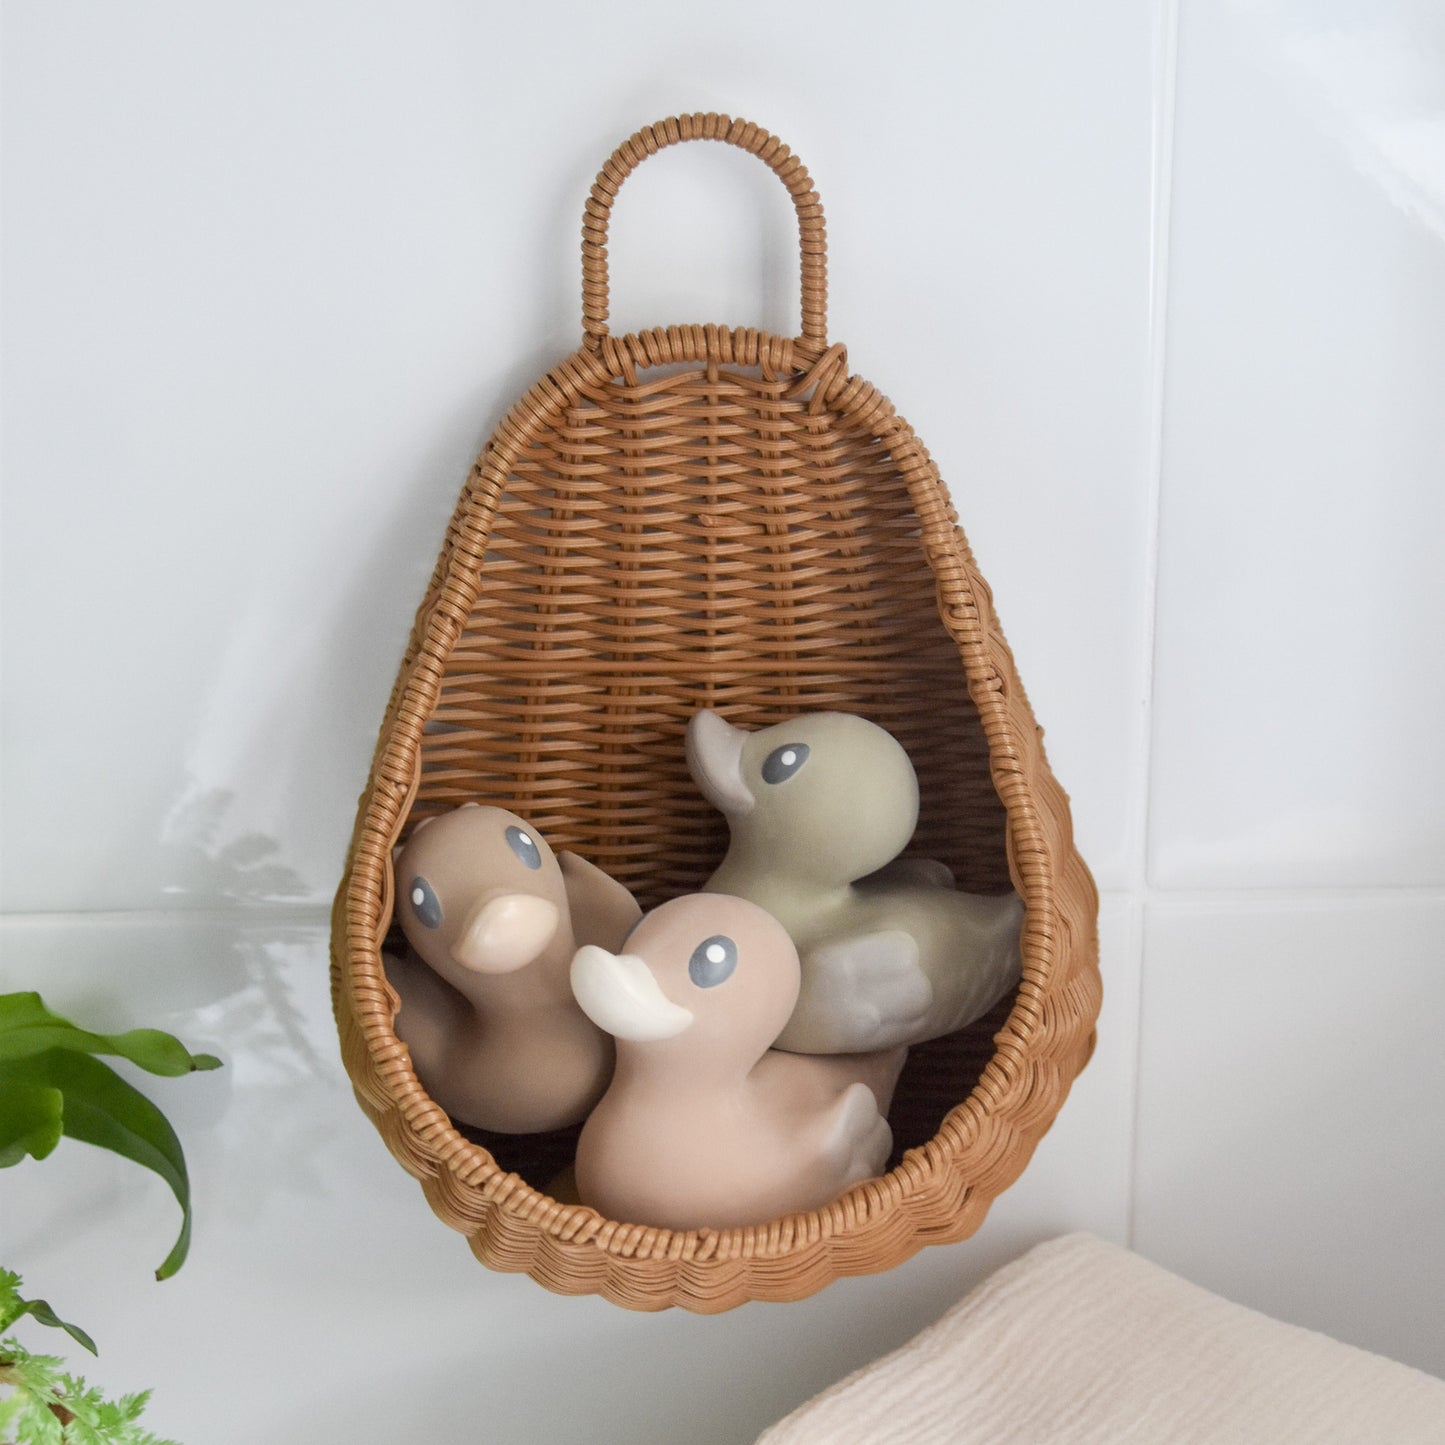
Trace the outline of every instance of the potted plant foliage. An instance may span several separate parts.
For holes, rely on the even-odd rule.
[[[0,994],[0,1169],[49,1156],[64,1135],[116,1153],[158,1174],[173,1191],[182,1212],[181,1232],[155,1275],[164,1280],[181,1268],[189,1248],[191,1225],[189,1182],[180,1140],[160,1109],[98,1056],[119,1056],[155,1075],[176,1076],[220,1066],[217,1057],[192,1053],[172,1035],[150,1028],[109,1035],[86,1031],[48,1009],[37,992]],[[86,1350],[97,1352],[87,1332],[61,1319],[45,1300],[24,1298],[20,1276],[0,1268],[0,1441],[42,1445],[166,1445],[138,1424],[149,1390],[110,1400],[67,1371],[60,1357],[31,1352],[8,1332],[22,1320],[62,1330]]]

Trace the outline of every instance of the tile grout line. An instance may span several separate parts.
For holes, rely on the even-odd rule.
[[[1324,883],[1313,885],[1242,887],[1150,888],[1146,894],[1137,886],[1101,887],[1101,900],[1137,910],[1145,902],[1157,907],[1176,908],[1206,905],[1212,909],[1271,907],[1315,908],[1380,903],[1445,903],[1445,883],[1361,885]],[[331,910],[329,904],[255,904],[188,908],[139,907],[119,909],[62,909],[0,912],[0,927],[63,927],[136,926],[150,923],[267,926],[312,926],[329,929]]]
[[[1151,210],[1149,244],[1149,305],[1146,481],[1147,485],[1144,654],[1145,672],[1139,731],[1139,761],[1135,772],[1133,833],[1136,863],[1132,944],[1136,966],[1135,1019],[1127,1196],[1125,1216],[1125,1245],[1134,1248],[1138,1191],[1143,1043],[1146,916],[1149,898],[1152,791],[1156,734],[1155,699],[1158,653],[1168,307],[1180,13],[1181,0],[1155,0],[1154,79],[1151,125]]]
[[[144,907],[105,909],[20,910],[0,912],[0,927],[62,925],[69,926],[121,926],[152,922],[216,924],[227,923],[328,926],[331,909],[329,904],[252,903],[245,905],[184,908]]]
[[[1242,887],[1152,888],[1147,891],[1147,902],[1154,907],[1185,907],[1205,905],[1213,909],[1264,907],[1301,909],[1381,903],[1402,904],[1412,902],[1432,903],[1445,900],[1445,884],[1324,884],[1310,885],[1268,885],[1255,888]]]
[[[1150,277],[1146,472],[1147,482],[1144,655],[1145,671],[1135,795],[1136,890],[1146,900],[1150,891],[1149,851],[1152,832],[1152,788],[1158,729],[1154,707],[1160,650],[1159,641],[1168,307],[1173,198],[1174,140],[1178,59],[1179,0],[1155,0],[1160,32],[1156,39],[1157,87],[1153,120],[1152,155],[1153,213],[1151,217],[1149,257]]]

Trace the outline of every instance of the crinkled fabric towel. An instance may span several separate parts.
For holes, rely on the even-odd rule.
[[[832,1387],[762,1434],[757,1445],[1050,1445],[1374,1445],[1445,1445],[1445,1381],[1222,1299],[1112,1244],[1077,1233],[1043,1244],[992,1275],[938,1322],[903,1347]]]

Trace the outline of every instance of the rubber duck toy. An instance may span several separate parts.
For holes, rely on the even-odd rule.
[[[419,824],[393,860],[397,912],[413,956],[385,958],[388,978],[402,1002],[394,1024],[423,1085],[440,1106],[460,1122],[507,1134],[541,1132],[570,1126],[583,1119],[605,1090],[613,1064],[612,1040],[582,1013],[571,993],[568,967],[579,943],[618,945],[642,912],[625,887],[574,853],[555,854],[538,831],[518,816],[498,807],[469,804]]]
[[[617,1062],[611,1085],[583,1127],[576,1156],[576,1188],[581,1201],[613,1219],[680,1230],[745,1226],[826,1204],[852,1184],[882,1171],[892,1143],[884,1115],[906,1051],[899,1049],[867,1058],[813,1057],[768,1048],[794,1008],[800,984],[798,957],[785,929],[763,909],[740,898],[697,894],[672,900],[649,913],[628,937],[622,955],[589,945],[578,950],[571,968],[572,990],[589,1017],[616,1038]]]
[[[751,733],[705,709],[692,717],[687,730],[687,764],[700,790],[728,819],[731,846],[703,890],[745,897],[763,906],[787,927],[802,957],[803,983],[798,1004],[775,1046],[808,1053],[858,1053],[940,1037],[970,1023],[991,1008],[1020,977],[1019,933],[1024,906],[1016,895],[988,896],[957,892],[948,868],[934,860],[897,858],[914,833],[920,804],[916,774],[904,749],[888,732],[863,718],[838,712],[812,713]]]

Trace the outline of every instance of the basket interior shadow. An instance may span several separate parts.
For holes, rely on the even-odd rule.
[[[1089,1054],[1099,1002],[1094,885],[1073,846],[1067,800],[1049,771],[1028,702],[937,470],[907,424],[824,337],[822,211],[805,170],[773,136],[727,117],[691,116],[649,127],[621,147],[597,180],[584,229],[585,342],[517,403],[479,458],[453,518],[390,703],[336,909],[333,985],[344,1056],[360,1101],[402,1163],[422,1180],[433,1206],[494,1267],[526,1270],[554,1290],[599,1292],[630,1306],[724,1309],[747,1298],[800,1298],[840,1275],[890,1267],[925,1243],[963,1238],[1023,1167]],[[921,820],[909,853],[945,861],[965,891],[1019,891],[1026,905],[1022,986],[970,1029],[913,1049],[890,1116],[897,1149],[885,1177],[856,1186],[830,1208],[745,1230],[675,1233],[603,1218],[547,1192],[569,1160],[577,1132],[515,1138],[459,1131],[424,1093],[391,1026],[396,1007],[378,960],[391,918],[390,850],[420,819],[474,800],[523,815],[558,849],[573,849],[628,886],[645,908],[698,888],[722,859],[727,826],[690,781],[684,758],[684,727],[702,707],[752,729],[815,709],[856,712],[887,728],[908,750],[920,778]],[[739,144],[768,162],[793,193],[802,229],[804,333],[796,339],[713,326],[678,327],[615,338],[606,331],[605,216],[626,173],[661,146],[697,137]]]

